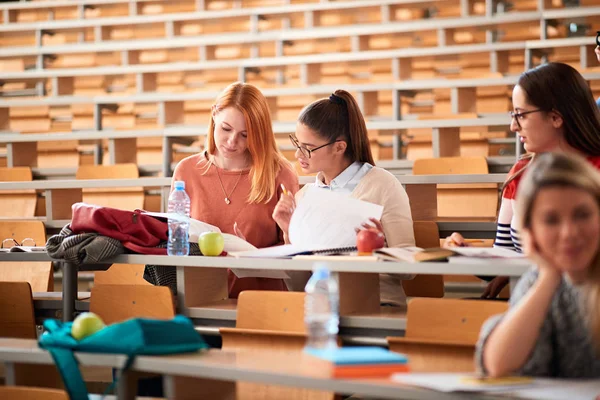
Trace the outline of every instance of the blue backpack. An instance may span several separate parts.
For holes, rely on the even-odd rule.
[[[71,400],[88,400],[88,392],[79,368],[78,362],[74,355],[75,351],[94,353],[117,354],[123,354],[129,356],[121,370],[128,370],[137,355],[158,355],[194,352],[208,347],[204,340],[195,330],[191,321],[186,317],[179,315],[171,320],[156,320],[139,318],[113,324],[79,341],[75,340],[71,335],[72,322],[64,323],[53,319],[45,320],[44,325],[46,331],[39,340],[39,346],[49,351],[62,377],[65,386]]]

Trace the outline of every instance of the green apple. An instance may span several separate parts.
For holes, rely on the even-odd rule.
[[[94,313],[90,312],[86,312],[77,316],[73,322],[71,330],[71,336],[78,341],[84,339],[84,338],[93,334],[102,329],[106,326],[100,317]]]
[[[224,239],[222,234],[218,232],[205,232],[199,236],[199,240],[198,243],[201,251],[204,256],[219,256],[223,252],[224,248]]]

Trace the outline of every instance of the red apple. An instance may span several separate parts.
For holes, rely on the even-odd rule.
[[[356,246],[359,253],[370,253],[374,250],[379,249],[385,246],[385,237],[382,232],[376,229],[366,229],[360,231],[357,233]]]

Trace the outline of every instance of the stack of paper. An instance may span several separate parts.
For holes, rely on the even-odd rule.
[[[333,364],[332,377],[337,378],[355,378],[378,377],[387,377],[395,373],[404,372],[409,372],[408,361],[405,355],[395,353],[380,347],[365,346],[363,347],[344,347],[332,349],[318,349],[306,348],[305,352],[311,355],[330,362]]]

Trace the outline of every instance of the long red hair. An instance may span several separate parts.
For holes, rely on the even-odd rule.
[[[219,111],[229,107],[234,107],[243,114],[246,126],[248,149],[251,160],[250,176],[252,187],[248,200],[251,203],[264,203],[270,201],[276,193],[276,178],[281,168],[291,168],[289,163],[278,150],[272,128],[272,123],[267,100],[258,88],[250,84],[237,82],[228,86],[218,97],[213,106],[214,111]],[[209,123],[207,138],[207,150],[209,154],[215,154],[216,148],[214,137],[215,127],[213,117]]]

